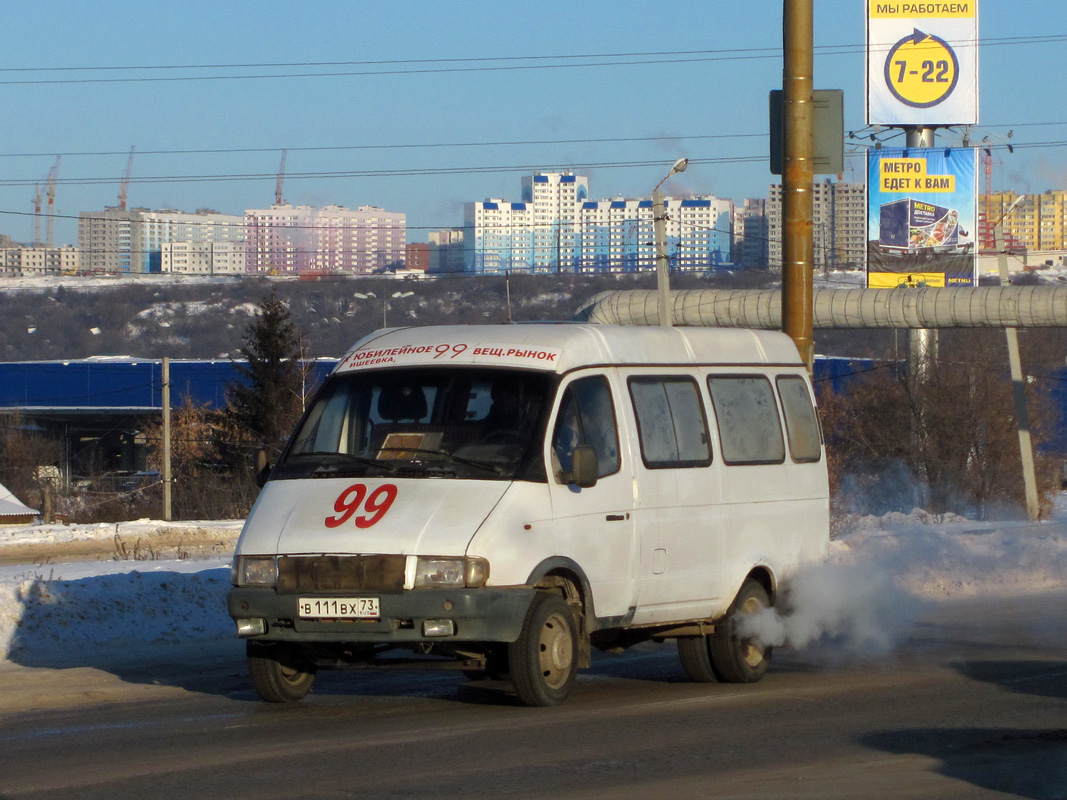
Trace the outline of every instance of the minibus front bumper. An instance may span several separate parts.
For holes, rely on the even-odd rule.
[[[312,598],[327,601],[337,596],[321,593],[279,594],[272,588],[233,587],[227,597],[228,613],[235,620],[240,638],[268,641],[304,642],[400,643],[423,642],[512,642],[517,639],[535,592],[532,586],[511,587],[420,589],[378,594],[378,616],[371,618],[332,618],[324,616],[300,616],[300,602]]]

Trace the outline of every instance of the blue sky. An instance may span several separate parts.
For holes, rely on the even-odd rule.
[[[675,194],[708,193],[736,200],[767,195],[767,92],[781,86],[781,2],[678,1],[659,5],[629,0],[575,2],[304,2],[189,0],[180,3],[40,2],[6,6],[0,60],[0,89],[6,121],[0,144],[0,231],[24,242],[32,238],[33,181],[44,181],[57,155],[62,153],[55,207],[64,216],[115,204],[130,145],[137,147],[129,205],[218,210],[230,214],[271,204],[282,148],[288,148],[285,199],[300,204],[378,205],[408,214],[409,240],[425,240],[425,230],[462,224],[462,203],[492,197],[518,199],[521,176],[535,169],[571,168],[590,176],[592,197],[646,196],[678,156],[688,156],[694,164],[666,186]],[[981,122],[975,133],[1001,143],[1012,128],[1016,153],[996,152],[994,188],[1028,191],[1067,187],[1067,146],[1035,144],[1067,142],[1067,92],[1062,79],[1067,40],[1067,4],[986,0],[980,6]],[[816,55],[815,87],[844,89],[846,129],[864,127],[864,2],[815,0],[815,46],[843,51]],[[76,223],[60,219],[56,227],[57,243],[75,243]],[[863,181],[862,156],[847,157],[845,180]],[[325,73],[363,74],[215,79],[226,76]],[[653,52],[683,55],[605,57]],[[159,68],[251,64],[230,68]],[[177,150],[230,152],[152,153]],[[589,61],[601,66],[560,66]]]

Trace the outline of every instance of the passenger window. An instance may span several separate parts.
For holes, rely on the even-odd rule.
[[[707,425],[698,386],[694,380],[687,378],[644,377],[629,379],[629,389],[638,427],[638,436],[644,463],[649,469],[706,466],[711,463],[711,456]]]
[[[599,375],[575,380],[566,389],[560,405],[552,440],[553,473],[558,477],[560,472],[573,470],[573,450],[580,445],[591,445],[597,450],[599,478],[619,471],[620,463],[616,418],[610,390],[606,377]]]
[[[785,454],[783,437],[773,390],[769,380],[762,376],[711,376],[707,380],[715,412],[724,461],[729,464],[767,464],[784,462]]]
[[[821,457],[821,429],[805,381],[797,376],[781,376],[776,381],[785,419],[787,436],[791,455],[795,462],[818,462]]]

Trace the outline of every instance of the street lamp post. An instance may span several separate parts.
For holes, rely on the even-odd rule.
[[[673,323],[670,303],[669,273],[666,246],[666,221],[664,197],[660,189],[663,183],[675,174],[685,171],[688,165],[688,158],[680,158],[675,162],[670,171],[656,186],[653,192],[653,215],[658,297],[658,313],[660,325],[664,327],[671,327]]]
[[[1009,359],[1010,375],[1012,383],[1027,510],[1029,519],[1033,521],[1038,519],[1040,509],[1036,481],[1032,443],[1030,433],[1025,394],[1025,384],[1022,371],[1017,329],[1013,327],[1005,327]],[[1009,279],[1006,248],[1003,227],[1004,219],[1025,199],[1025,195],[1019,195],[1001,215],[994,227],[994,236],[997,253],[999,277],[1002,285],[1009,285]]]

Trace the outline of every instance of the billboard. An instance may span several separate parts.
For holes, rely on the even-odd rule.
[[[867,125],[935,127],[950,125],[978,124],[978,19],[977,0],[957,2],[901,2],[897,0],[867,0]]]
[[[868,288],[887,288],[924,285],[934,287],[974,285],[976,261],[977,211],[977,154],[973,149],[920,148],[884,149],[868,152]]]

